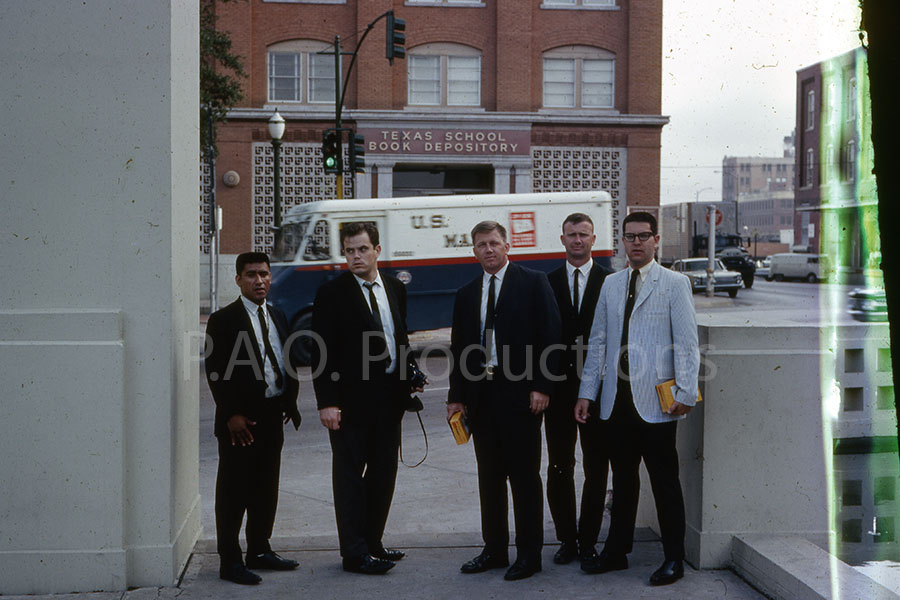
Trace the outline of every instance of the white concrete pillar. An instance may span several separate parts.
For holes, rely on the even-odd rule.
[[[515,189],[516,193],[532,193],[532,172],[530,163],[525,163],[527,164],[515,165]]]
[[[377,163],[377,170],[378,177],[377,182],[377,198],[389,198],[393,197],[393,164]]]
[[[501,194],[506,194],[510,193],[510,166],[494,166],[494,193]]]
[[[3,407],[0,435],[0,594],[46,594],[174,584],[199,534],[198,447],[198,367],[192,360],[190,336],[198,330],[198,13],[197,3],[173,1],[132,3],[109,1],[0,3],[0,105],[4,123],[0,143],[0,281],[0,403]]]

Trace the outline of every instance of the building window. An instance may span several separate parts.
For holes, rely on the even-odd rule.
[[[411,50],[408,59],[408,105],[447,106],[480,106],[481,66],[481,56],[479,50],[456,44],[439,43],[421,46]]]
[[[616,6],[615,0],[543,0],[542,8],[607,8]]]
[[[806,164],[806,169],[804,185],[807,186],[813,186],[813,175],[815,163],[814,162],[814,152],[812,148],[807,149]]]
[[[853,76],[849,81],[848,85],[847,102],[847,108],[848,120],[852,121],[856,120],[857,114],[857,79]]]
[[[330,49],[330,44],[315,41],[296,40],[277,44],[269,47],[267,56],[268,68],[268,101],[273,102],[324,103],[333,103],[335,99],[334,56],[318,54],[320,50]]]
[[[814,90],[807,90],[807,100],[806,123],[806,129],[810,130],[814,129],[815,115],[815,94]]]
[[[569,46],[545,52],[543,60],[543,106],[547,108],[612,108],[614,104],[614,89],[615,59],[612,53],[596,48],[584,46]]]
[[[846,146],[846,151],[845,170],[844,177],[846,181],[851,182],[855,180],[856,156],[856,144],[854,140],[849,140]]]

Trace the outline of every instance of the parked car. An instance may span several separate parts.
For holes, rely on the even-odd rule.
[[[888,320],[885,291],[883,289],[871,288],[858,288],[851,291],[848,295],[848,312],[854,320],[865,321],[883,322]]]
[[[756,264],[757,266],[755,274],[757,276],[766,278],[766,280],[770,280],[769,275],[770,272],[771,256],[768,256],[761,260],[757,260]]]
[[[750,257],[748,252],[742,248],[738,247],[730,247],[721,251],[717,256],[728,270],[740,272],[744,283],[744,287],[752,288],[756,266]]]
[[[703,291],[706,289],[708,258],[689,258],[675,261],[672,266],[673,271],[684,273],[690,278],[693,292]],[[715,284],[715,292],[726,291],[730,297],[735,298],[742,285],[742,275],[728,270],[717,258],[713,275]]]
[[[827,278],[832,271],[831,263],[828,255],[816,254],[786,253],[772,255],[768,280],[782,281],[788,279],[799,279],[814,283]]]

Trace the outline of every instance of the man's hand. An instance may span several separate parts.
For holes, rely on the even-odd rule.
[[[682,404],[674,400],[673,403],[668,410],[668,414],[675,416],[680,416],[688,414],[692,409],[693,407]]]
[[[254,439],[249,427],[257,425],[256,423],[239,414],[234,414],[227,422],[227,427],[229,431],[232,445],[248,446],[252,444]]]
[[[549,404],[549,396],[543,393],[536,391],[530,391],[530,409],[533,414],[537,415],[543,412]]]
[[[577,422],[582,424],[586,423],[589,417],[589,413],[591,401],[585,398],[579,398],[576,403],[574,411],[574,417]]]
[[[447,418],[448,422],[454,413],[458,412],[462,412],[465,417],[465,408],[464,404],[456,402],[452,403],[447,403]]]
[[[320,419],[323,425],[329,430],[336,431],[340,429],[341,411],[338,407],[326,407],[319,410]]]

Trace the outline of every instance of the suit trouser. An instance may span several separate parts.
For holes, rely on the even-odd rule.
[[[677,421],[661,423],[646,423],[636,411],[628,382],[619,378],[615,404],[609,422],[611,448],[610,453],[613,476],[613,502],[609,535],[604,550],[613,557],[631,552],[640,490],[639,465],[643,459],[648,472],[658,517],[666,560],[683,560],[685,528],[684,502],[679,477],[679,464],[676,447],[676,435]]]
[[[226,433],[218,439],[219,460],[216,487],[215,507],[216,521],[217,551],[223,564],[241,562],[242,555],[239,540],[240,527],[246,511],[247,519],[245,530],[248,554],[260,554],[271,550],[269,543],[273,530],[278,497],[281,453],[284,439],[282,413],[280,409],[267,411],[263,416],[255,416],[256,425],[250,427],[254,440],[249,446],[233,445]]]
[[[586,424],[578,424],[574,418],[574,408],[577,398],[579,380],[575,378],[566,382],[565,392],[553,396],[545,415],[545,429],[548,453],[547,486],[547,500],[558,540],[567,543],[577,543],[582,548],[592,548],[596,545],[602,524],[607,486],[609,463],[606,423],[593,414]],[[576,437],[580,437],[583,461],[584,479],[581,498],[581,512],[576,525],[576,499],[574,477]]]
[[[390,386],[373,384],[373,394],[368,398],[358,400],[358,406],[351,411],[344,410],[339,431],[329,431],[332,453],[332,481],[341,556],[346,558],[361,556],[381,549],[383,535],[393,496],[398,465],[398,452],[400,440],[402,409],[398,408],[397,401],[385,388]]]
[[[540,474],[541,450],[541,416],[530,413],[528,398],[512,398],[503,393],[506,382],[496,380],[479,383],[478,404],[473,433],[474,444],[477,463],[482,529],[485,550],[506,555],[509,542],[507,479],[512,492],[515,529],[515,542],[518,558],[539,560],[543,542],[543,492]]]

